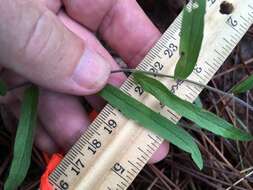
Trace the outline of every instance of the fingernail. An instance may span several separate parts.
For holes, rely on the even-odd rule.
[[[110,75],[111,68],[109,63],[104,60],[100,55],[93,51],[86,48],[84,51],[84,53],[81,58],[79,63],[76,68],[73,74],[72,79],[80,86],[86,90],[88,90],[95,93],[96,92],[100,90],[106,83]]]

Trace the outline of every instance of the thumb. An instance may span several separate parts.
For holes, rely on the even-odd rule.
[[[86,47],[84,42],[63,26],[63,25],[54,14],[50,12],[47,8],[37,1],[29,0],[22,1],[18,0],[2,0],[0,6],[0,61],[3,66],[21,75],[31,81],[37,84],[52,90],[79,95],[85,95],[95,93],[105,85],[110,73],[110,65],[99,55],[94,51]]]

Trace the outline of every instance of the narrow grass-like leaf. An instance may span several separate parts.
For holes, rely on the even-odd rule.
[[[203,105],[200,98],[198,96],[195,101],[194,102],[194,103],[197,107],[202,108],[203,106]]]
[[[252,89],[253,87],[253,75],[250,76],[246,79],[241,82],[233,87],[232,90],[233,93],[237,94],[247,92],[247,91]]]
[[[11,166],[8,177],[4,186],[4,190],[13,190],[18,188],[18,187],[23,181],[26,175],[30,165],[31,157],[33,142],[33,138],[34,130],[36,125],[37,111],[38,98],[39,92],[38,87],[32,86],[25,90],[24,97],[21,108],[21,114],[16,134],[14,149],[13,158]]]
[[[186,79],[192,72],[197,62],[203,38],[204,26],[204,17],[206,9],[206,0],[192,0],[189,5],[185,6],[183,12],[183,17],[181,29],[180,46],[179,50],[180,52],[180,58],[176,66],[175,72],[174,74],[176,78],[182,79]]]
[[[0,96],[5,96],[8,90],[7,85],[3,82],[5,81],[0,80]]]
[[[169,141],[176,146],[185,151],[191,154],[192,159],[193,159],[197,166],[201,169],[203,168],[203,161],[199,149],[191,135],[183,129],[177,126],[169,120],[164,117],[158,113],[155,112],[143,104],[131,97],[127,95],[117,88],[110,85],[108,85],[98,94],[106,100],[113,106],[121,111],[122,114],[138,123],[142,126],[152,131],[163,138]]]
[[[133,73],[134,78],[137,83],[141,85],[143,89],[151,94],[155,97],[161,102],[176,112],[196,123],[200,127],[212,132],[215,134],[228,138],[236,140],[241,140],[245,141],[249,140],[253,140],[253,137],[249,134],[235,127],[226,121],[212,113],[198,107],[186,101],[181,99],[168,90],[161,82],[145,75],[140,73]]]

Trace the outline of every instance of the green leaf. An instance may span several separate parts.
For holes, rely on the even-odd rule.
[[[8,90],[7,85],[3,82],[5,81],[0,80],[0,96],[5,96]]]
[[[203,106],[203,105],[200,98],[198,96],[195,101],[194,102],[194,103],[197,107],[202,108]]]
[[[233,87],[232,90],[232,92],[236,94],[243,93],[247,91],[252,89],[253,87],[253,75],[250,76],[246,79],[241,82]]]
[[[188,102],[181,99],[168,90],[162,83],[141,73],[134,73],[133,75],[136,82],[141,85],[144,90],[150,93],[154,96],[161,102],[176,112],[196,123],[200,127],[212,132],[215,134],[228,138],[236,140],[242,140],[246,141],[249,140],[253,140],[253,137],[249,134],[235,127],[226,121],[222,119],[214,114],[198,107]]]
[[[192,158],[198,167],[201,169],[203,168],[203,161],[199,149],[191,135],[183,129],[178,127],[173,123],[158,113],[155,112],[143,104],[131,97],[127,95],[117,88],[110,85],[108,85],[98,94],[110,103],[111,105],[120,110],[122,114],[131,119],[132,119],[144,127],[152,131],[163,138],[169,141],[176,146],[189,153],[190,153]]]
[[[204,20],[206,5],[206,0],[192,0],[191,5],[190,3],[188,8],[188,5],[184,7],[183,13],[183,17],[181,29],[180,48],[179,47],[180,55],[181,55],[179,60],[176,66],[175,72],[174,74],[176,78],[181,79],[186,79],[192,72],[197,62],[203,38],[204,26]]]
[[[36,125],[37,111],[38,100],[39,92],[38,87],[33,86],[25,90],[24,97],[21,108],[21,114],[17,130],[15,141],[13,157],[9,174],[4,186],[4,190],[14,190],[18,188],[18,187],[23,181],[26,175],[30,165],[33,142],[34,129]]]

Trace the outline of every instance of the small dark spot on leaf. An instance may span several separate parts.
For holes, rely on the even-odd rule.
[[[234,8],[233,4],[226,1],[223,1],[220,6],[220,13],[223,14],[231,14],[233,12]]]

